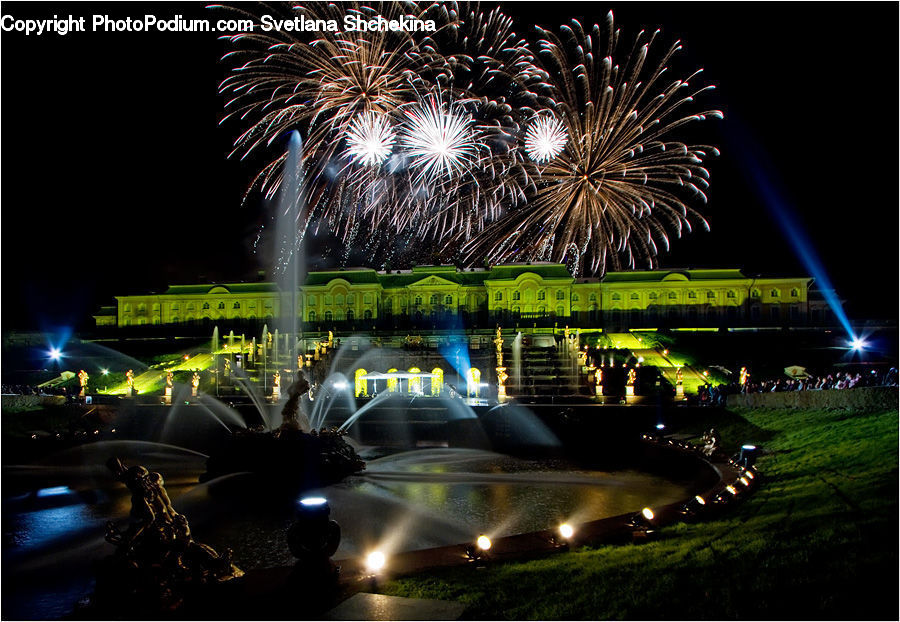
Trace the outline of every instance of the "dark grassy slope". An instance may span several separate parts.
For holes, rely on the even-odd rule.
[[[755,441],[767,450],[757,463],[766,479],[753,496],[732,507],[721,519],[691,525],[681,524],[664,529],[660,541],[639,545],[589,547],[534,561],[496,565],[481,570],[468,567],[429,573],[393,581],[383,587],[386,594],[460,600],[468,605],[466,617],[478,619],[898,619],[898,412],[863,413],[770,410],[717,413],[714,419],[695,423],[697,433],[712,423],[721,431],[727,449],[736,450],[741,442]]]

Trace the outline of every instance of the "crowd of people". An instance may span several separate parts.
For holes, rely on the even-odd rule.
[[[804,377],[771,379],[757,382],[749,379],[742,385],[738,382],[715,385],[711,384],[701,385],[698,389],[698,401],[704,405],[725,405],[728,394],[747,393],[760,393],[817,390],[837,390],[878,386],[898,386],[898,368],[892,367],[885,371],[871,370],[864,372],[849,372],[837,371],[818,376],[808,375]]]
[[[819,376],[808,375],[802,378],[777,379],[758,382],[747,382],[741,389],[740,393],[757,393],[814,390],[843,389],[877,386],[898,386],[898,372],[897,368],[892,367],[881,373],[873,369],[867,372],[834,372]]]

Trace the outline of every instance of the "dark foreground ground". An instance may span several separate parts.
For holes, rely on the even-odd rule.
[[[765,449],[757,465],[765,477],[761,488],[718,520],[665,527],[658,541],[640,545],[588,547],[533,561],[434,571],[388,582],[377,590],[386,594],[462,601],[468,606],[464,616],[469,619],[898,619],[898,411],[865,414],[842,411],[712,411],[706,421],[694,421],[683,432],[698,433],[714,424],[730,452],[751,441]]]

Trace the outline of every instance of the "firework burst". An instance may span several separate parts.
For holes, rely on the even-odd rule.
[[[541,28],[540,57],[549,77],[549,97],[556,102],[552,109],[569,138],[565,148],[536,166],[537,187],[524,207],[494,222],[483,235],[468,242],[464,250],[472,259],[488,256],[493,262],[514,259],[544,259],[573,263],[590,272],[603,273],[609,267],[634,266],[638,258],[653,266],[659,243],[668,250],[670,230],[677,235],[692,228],[691,219],[706,227],[706,222],[687,200],[705,202],[709,173],[702,165],[705,157],[719,153],[712,147],[685,144],[670,138],[674,130],[690,123],[723,116],[719,111],[683,113],[699,94],[714,87],[690,87],[700,70],[681,80],[663,81],[669,62],[682,47],[677,41],[651,63],[651,50],[659,31],[646,38],[642,31],[622,64],[617,63],[619,34],[609,13],[605,34],[596,24],[588,35],[577,22],[561,28],[566,41]]]
[[[528,126],[525,135],[525,143],[524,147],[527,154],[532,160],[538,163],[545,163],[557,157],[565,147],[569,135],[561,121],[550,115],[542,115]]]
[[[386,116],[368,112],[359,116],[352,121],[346,133],[347,147],[344,154],[358,164],[364,166],[376,166],[381,164],[390,156],[396,137]]]
[[[451,179],[463,174],[478,162],[480,152],[477,134],[468,115],[460,109],[445,105],[436,97],[430,96],[421,103],[404,111],[404,125],[401,138],[418,182],[439,180],[443,177]]]

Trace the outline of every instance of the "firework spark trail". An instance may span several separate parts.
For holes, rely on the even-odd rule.
[[[565,148],[545,164],[535,161],[537,188],[526,205],[491,224],[482,235],[466,243],[463,250],[470,259],[488,258],[493,261],[541,258],[564,262],[577,252],[577,262],[590,272],[603,273],[609,264],[618,269],[624,256],[626,265],[633,267],[639,258],[653,264],[658,241],[668,248],[668,229],[680,236],[683,229],[690,230],[692,217],[706,227],[707,223],[681,196],[705,202],[709,173],[702,165],[705,156],[718,153],[713,147],[693,146],[666,139],[676,129],[690,122],[723,117],[718,110],[684,115],[681,109],[694,101],[695,96],[714,87],[691,89],[690,83],[700,72],[661,86],[669,61],[682,47],[676,41],[655,64],[649,62],[651,48],[659,31],[646,40],[641,32],[622,66],[614,61],[620,36],[609,13],[605,38],[597,24],[588,35],[577,21],[561,28],[567,41],[541,28],[539,44],[555,112],[568,136]]]

